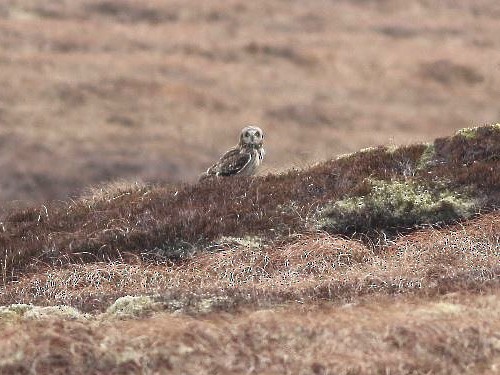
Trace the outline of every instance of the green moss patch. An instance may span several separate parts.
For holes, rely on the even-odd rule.
[[[417,170],[421,170],[426,168],[432,165],[435,160],[436,154],[436,152],[434,144],[428,144],[417,163],[417,167],[416,165]]]
[[[467,139],[473,139],[477,136],[478,132],[477,133],[478,128],[476,127],[472,127],[474,128],[465,128],[461,129],[456,132],[456,135],[461,136]]]
[[[375,180],[370,182],[371,190],[367,195],[351,197],[328,204],[319,211],[317,223],[320,228],[324,230],[339,232],[350,232],[354,231],[376,229],[376,230],[409,227],[419,224],[435,224],[469,217],[476,212],[478,205],[477,201],[465,195],[450,191],[445,189],[434,191],[410,181],[385,181]]]

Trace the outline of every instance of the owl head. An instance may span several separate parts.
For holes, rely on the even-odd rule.
[[[243,128],[240,135],[240,140],[239,142],[240,146],[245,147],[261,148],[262,147],[264,135],[262,130],[258,127],[254,126],[248,126]]]

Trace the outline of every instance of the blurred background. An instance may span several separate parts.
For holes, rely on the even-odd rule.
[[[76,196],[88,186],[118,179],[158,182],[191,182],[228,148],[236,143],[239,131],[245,124],[258,124],[265,130],[267,156],[262,173],[277,172],[306,165],[365,147],[383,144],[395,145],[428,141],[461,128],[500,121],[500,2],[496,0],[329,0],[252,0],[201,1],[121,0],[1,0],[0,11],[0,202],[4,208],[14,201],[31,203]]]

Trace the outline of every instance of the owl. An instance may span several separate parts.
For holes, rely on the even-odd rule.
[[[204,173],[200,177],[200,181],[207,178],[215,176],[232,176],[236,175],[243,176],[250,176],[254,174],[262,162],[265,152],[263,146],[264,135],[261,129],[255,126],[248,126],[242,129],[239,138],[239,143],[234,147],[230,149],[222,156],[218,162],[213,165]]]

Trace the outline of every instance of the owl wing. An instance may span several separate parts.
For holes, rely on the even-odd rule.
[[[230,176],[238,174],[240,172],[251,162],[252,156],[249,152],[243,152],[239,147],[235,147],[226,152],[220,159],[218,162],[213,165],[205,172],[199,177],[199,181],[204,180],[213,176]]]
[[[228,176],[234,175],[240,172],[251,160],[251,154],[244,152],[240,152],[240,149],[231,149],[223,155],[219,161],[214,167],[216,167],[215,175]]]

